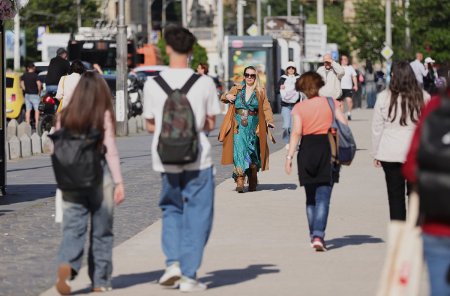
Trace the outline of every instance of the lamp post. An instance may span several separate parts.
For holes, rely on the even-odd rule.
[[[243,19],[244,11],[244,6],[246,5],[246,1],[242,0],[238,0],[237,3],[237,19],[238,17],[237,24],[237,35],[239,36],[243,36],[244,34],[244,23]]]
[[[116,55],[117,72],[116,75],[116,110],[117,134],[120,136],[124,136],[128,135],[128,107],[127,78],[127,41],[125,19],[125,0],[119,0],[119,10],[117,30]]]
[[[2,20],[0,20],[0,109],[1,107],[0,116],[0,193],[2,196],[6,195],[6,168],[7,164],[5,142],[6,113],[5,112],[6,103],[5,82],[5,54],[4,47],[5,43],[4,24]]]
[[[319,25],[323,25],[324,23],[324,4],[323,0],[317,0],[317,24]]]

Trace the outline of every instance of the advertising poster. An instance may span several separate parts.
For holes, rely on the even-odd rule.
[[[254,66],[257,70],[258,75],[260,79],[261,84],[265,87],[267,80],[267,71],[266,67],[267,63],[267,50],[235,50],[233,54],[232,61],[233,59],[232,80],[236,83],[240,83],[243,79],[243,73],[244,69],[248,66]]]

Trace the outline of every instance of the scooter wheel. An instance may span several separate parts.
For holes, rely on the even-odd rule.
[[[50,132],[50,131],[53,126],[54,122],[54,115],[42,115],[39,120],[38,124],[37,125],[37,129],[36,129],[39,136],[42,136],[43,132],[48,131],[46,132]]]

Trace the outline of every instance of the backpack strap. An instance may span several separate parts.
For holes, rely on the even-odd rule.
[[[159,75],[155,77],[154,80],[163,90],[167,95],[170,95],[173,91],[173,90],[167,83],[160,75]]]
[[[201,75],[194,73],[192,75],[181,89],[181,92],[185,94],[187,94],[190,89],[194,84],[200,77]]]
[[[335,106],[334,101],[332,97],[327,97],[327,101],[331,109],[333,118],[331,126],[331,128],[336,128],[336,124],[335,123],[336,119],[335,114]]]

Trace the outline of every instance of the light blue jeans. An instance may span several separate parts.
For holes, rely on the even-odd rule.
[[[329,208],[332,189],[334,185],[326,184],[305,184],[306,200],[306,210],[310,234],[311,240],[315,237],[319,237],[324,239],[325,235],[325,231],[329,212]]]
[[[424,254],[425,260],[427,264],[431,292],[430,295],[433,296],[450,295],[450,237],[441,237],[433,235],[423,234]]]
[[[283,141],[287,144],[289,144],[290,139],[291,127],[291,112],[293,108],[293,106],[282,106],[281,109],[281,113],[283,120],[282,128],[283,130],[282,137]]]
[[[92,284],[92,288],[101,287],[111,287],[112,263],[113,233],[113,214],[114,204],[113,197],[114,185],[110,176],[109,172],[105,166],[105,171],[103,184],[93,189],[74,192],[63,191],[63,235],[58,257],[59,264],[67,263],[71,265],[72,269],[77,273],[81,267],[89,219],[91,220],[91,227],[89,236],[90,240],[88,258],[88,271]]]
[[[168,266],[176,262],[180,263],[182,274],[187,277],[195,279],[197,271],[201,264],[204,248],[208,240],[212,226],[213,216],[214,194],[214,184],[213,167],[197,171],[185,171],[181,173],[162,173],[162,189],[160,199],[160,207],[163,213],[162,222],[162,248],[166,258],[166,265]]]

